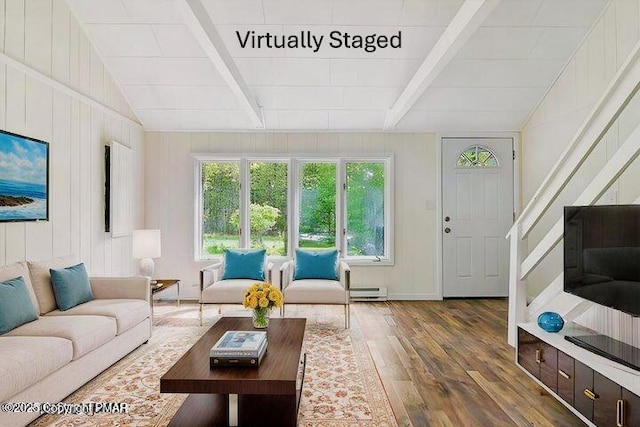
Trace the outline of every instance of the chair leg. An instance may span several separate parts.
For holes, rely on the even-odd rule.
[[[345,304],[345,329],[349,329],[350,327],[350,306],[349,304]]]
[[[199,323],[201,327],[203,324],[203,303],[200,303],[199,306]]]
[[[221,310],[222,304],[219,304],[218,307],[218,315],[221,315]]]
[[[281,317],[284,318],[285,318],[285,307],[284,303],[281,307],[280,311],[281,313]]]

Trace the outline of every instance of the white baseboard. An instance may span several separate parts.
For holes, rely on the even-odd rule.
[[[443,300],[436,294],[411,293],[388,293],[388,300],[399,300],[397,301],[406,300],[412,301],[423,300]]]

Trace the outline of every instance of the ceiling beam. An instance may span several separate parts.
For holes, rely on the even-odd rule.
[[[499,2],[499,0],[466,0],[418,69],[404,89],[392,107],[386,113],[384,128],[389,129],[394,128],[445,67],[453,58]]]
[[[265,128],[265,124],[262,110],[253,97],[223,42],[210,18],[208,13],[200,0],[185,0],[177,2],[181,9],[184,21],[191,31],[211,61],[236,97],[241,106],[250,116],[252,122],[256,128]]]

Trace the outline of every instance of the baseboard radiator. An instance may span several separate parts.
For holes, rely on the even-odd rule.
[[[387,287],[370,287],[366,288],[350,288],[350,297],[351,301],[387,301]]]

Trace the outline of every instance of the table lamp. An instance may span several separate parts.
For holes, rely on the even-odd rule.
[[[152,278],[154,273],[154,263],[153,258],[159,258],[161,255],[161,231],[158,229],[142,229],[133,231],[133,249],[132,254],[134,258],[140,258],[140,274]],[[153,279],[151,283],[156,283]]]

